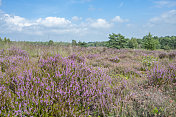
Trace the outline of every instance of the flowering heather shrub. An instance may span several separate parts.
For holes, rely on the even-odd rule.
[[[0,50],[0,58],[3,54],[4,56],[4,49]]]
[[[100,109],[100,108],[103,109],[101,113],[102,115],[104,110],[108,110],[109,105],[111,102],[110,92],[112,91],[108,88],[108,82],[110,82],[110,78],[104,74],[103,75],[101,71],[98,72],[94,71],[87,67],[82,64],[78,64],[71,60],[62,58],[61,56],[56,56],[53,58],[51,57],[46,60],[40,60],[41,64],[40,65],[43,72],[48,74],[45,74],[53,77],[51,78],[56,82],[57,86],[60,89],[64,89],[61,91],[66,93],[65,94],[63,93],[65,97],[59,97],[64,99],[61,101],[65,102],[63,101],[69,102],[69,104],[65,105],[61,108],[68,108],[65,106],[69,106],[71,110],[69,111],[80,111],[80,113],[83,113],[86,115],[89,113],[84,113],[85,112],[83,111],[88,112],[92,110],[96,111]],[[109,96],[109,99],[105,99],[108,98]]]
[[[117,56],[115,57],[109,59],[109,60],[116,63],[120,62],[120,60]]]
[[[167,58],[167,54],[166,53],[162,53],[158,55],[160,56],[159,57],[160,59]]]
[[[94,59],[100,57],[100,55],[98,54],[89,54],[85,57],[89,59]]]
[[[69,56],[68,57],[68,58],[74,61],[78,61],[76,62],[81,63],[85,62],[85,58],[81,56],[75,55],[77,54],[73,54]]]
[[[126,54],[120,54],[119,57],[121,59],[130,58],[131,60],[132,57]]]
[[[110,74],[113,75],[118,76],[122,78],[129,79],[130,78],[141,77],[141,73],[138,71],[134,69],[129,68],[131,67],[126,67],[118,66],[116,67],[110,71]]]
[[[169,56],[169,59],[174,59],[176,56],[176,51],[175,53],[171,53],[167,56]]]
[[[0,62],[1,72],[7,72],[8,71],[13,72],[11,71],[16,70],[20,67],[25,66],[23,65],[28,64],[29,57],[28,59],[28,57],[18,56],[13,57],[15,56],[6,56],[2,58],[0,58]]]
[[[13,47],[11,49],[10,47],[7,51],[8,56],[21,56],[28,57],[29,56],[27,52],[24,50],[18,49],[20,48]]]
[[[169,54],[163,53],[159,54],[159,58],[161,59],[165,58],[174,59],[176,57],[176,53],[172,52],[173,53],[167,53]]]
[[[143,58],[142,61],[143,67],[141,69],[145,71],[148,70],[150,70],[158,60],[156,57],[149,55],[145,55],[141,58]]]
[[[39,60],[38,63],[30,60],[22,55],[23,56],[8,56],[1,58],[1,63],[6,66],[3,74],[1,74],[0,79],[0,116],[85,116],[89,115],[96,116],[106,116],[113,111],[118,112],[117,108],[112,105],[119,105],[120,96],[119,96],[121,92],[116,85],[115,87],[111,86],[111,78],[105,74],[100,69],[95,71],[81,63],[77,63],[76,61],[66,58],[64,58],[59,55],[52,57],[44,57]]]
[[[14,70],[18,69],[17,65],[18,66],[23,66],[28,63],[29,59],[28,54],[27,52],[19,49],[13,48],[11,48],[7,50],[1,50],[3,51],[2,56],[0,59],[0,62],[1,72],[9,71],[12,72]]]
[[[30,54],[26,53],[25,51],[15,48],[6,49],[0,51],[0,116],[76,116],[97,116],[146,116],[154,116],[154,113],[159,113],[162,111],[162,116],[170,116],[168,110],[175,110],[174,96],[176,90],[174,90],[168,94],[166,91],[161,90],[161,95],[156,94],[153,97],[152,90],[149,90],[155,88],[150,85],[167,84],[173,88],[168,88],[169,91],[175,88],[175,63],[175,59],[169,61],[169,53],[166,53],[168,59],[160,59],[156,62],[152,62],[163,52],[161,51],[131,50],[123,49],[120,50],[108,48],[103,52],[103,48],[95,47],[91,47],[85,48],[55,45],[51,46],[37,45],[24,45],[17,43],[18,48],[25,48]],[[172,97],[173,103],[166,103],[163,105],[161,96]],[[120,57],[120,62],[116,63],[108,59],[116,56]],[[150,58],[145,57],[140,63],[141,57],[144,54]],[[151,84],[147,84],[146,77],[147,75]],[[147,94],[142,90],[144,89],[148,90]],[[147,70],[141,71],[142,66]],[[95,63],[97,67],[91,67]],[[160,106],[164,109],[167,108],[166,110],[161,110]],[[172,98],[167,98],[168,102]],[[158,86],[155,91],[158,92]],[[151,95],[147,95],[149,91]],[[163,85],[164,88],[167,85]],[[138,95],[133,95],[134,93]],[[144,62],[147,58],[146,62]]]
[[[170,83],[168,84],[172,83],[176,83],[176,64],[172,64],[171,66],[171,63],[168,67],[164,66],[162,66],[160,67],[157,63],[152,70],[151,68],[151,72],[148,74],[148,78],[151,84],[154,85],[160,85]]]

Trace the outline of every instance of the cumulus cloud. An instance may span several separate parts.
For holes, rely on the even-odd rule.
[[[170,24],[176,24],[176,10],[171,10],[167,12],[166,12],[161,15],[157,17],[151,18],[149,22],[153,24],[159,24],[157,23],[161,24],[165,23]]]
[[[65,18],[59,17],[49,17],[33,19],[28,19],[23,17],[11,15],[7,14],[3,12],[0,12],[0,32],[1,34],[10,35],[14,36],[17,39],[26,40],[32,38],[32,40],[42,40],[44,41],[48,39],[46,35],[52,35],[53,38],[57,38],[64,39],[59,41],[67,41],[73,39],[78,39],[76,40],[83,39],[89,39],[93,37],[97,37],[97,39],[104,38],[106,38],[107,33],[110,33],[110,31],[113,27],[115,25],[113,21],[112,20],[108,21],[105,19],[100,18],[98,19],[94,19],[90,18],[86,19],[82,19],[81,17],[75,16],[72,17],[71,20]]]
[[[161,14],[161,15],[154,17],[150,19],[149,20],[145,25],[144,24],[141,30],[144,31],[146,31],[151,32],[156,35],[163,35],[161,36],[170,35],[175,35],[176,31],[176,26],[175,28],[176,22],[176,10],[171,10],[169,11]]]
[[[115,22],[121,23],[128,22],[128,19],[123,19],[119,16],[117,16],[113,18],[112,21]]]
[[[29,27],[33,25],[34,23],[29,21],[26,19],[22,17],[18,16],[12,16],[8,14],[1,14],[1,22],[5,22],[3,24],[6,28],[8,31],[23,31],[21,30],[25,27]]]
[[[68,20],[64,18],[57,17],[53,17],[39,18],[35,20],[29,20],[19,16],[13,16],[8,14],[4,14],[2,13],[0,17],[1,21],[1,22],[5,22],[3,23],[8,29],[8,31],[21,31],[19,32],[23,31],[23,33],[26,29],[27,31],[32,30],[46,30],[46,28],[50,29],[54,28],[52,29],[58,29],[60,30],[64,28],[68,28],[72,27],[72,25],[71,21]]]
[[[64,18],[58,17],[53,17],[39,18],[34,20],[30,20],[19,16],[15,16],[3,13],[4,12],[0,12],[0,33],[8,34],[15,34],[19,33],[23,35],[27,34],[28,35],[35,35],[42,36],[46,34],[57,35],[67,35],[73,37],[70,35],[83,35],[87,33],[88,31],[88,24],[74,24],[69,20]],[[74,20],[78,20],[79,17],[73,17]]]
[[[47,17],[43,19],[41,18],[37,19],[36,23],[39,24],[40,24],[47,27],[63,27],[67,26],[71,24],[71,21],[64,19],[66,18],[52,17]]]
[[[3,17],[4,20],[7,24],[12,25],[13,25],[23,28],[23,27],[27,27],[37,25],[41,25],[47,27],[64,27],[70,25],[71,25],[71,21],[68,20],[64,18],[56,17],[52,17],[40,18],[36,20],[28,20],[22,17],[18,16],[12,16],[8,14],[4,14]]]
[[[23,18],[19,16],[11,16],[7,14],[4,14],[4,19],[7,23],[11,25],[15,25],[21,27],[30,26],[33,24],[31,23],[24,18]]]
[[[105,19],[97,19],[96,21],[90,24],[91,27],[96,28],[108,28],[112,27],[112,24],[107,22]]]
[[[6,14],[2,12],[0,18],[1,19],[0,24],[4,24],[5,29],[2,29],[6,32],[15,32],[13,33],[19,32],[27,34],[33,34],[40,35],[48,33],[57,34],[69,34],[67,33],[73,34],[82,35],[94,32],[98,32],[97,33],[104,31],[107,31],[115,25],[114,22],[119,22],[121,23],[126,21],[128,21],[121,18],[119,17],[121,16],[117,16],[112,20],[108,21],[104,19],[98,18],[100,19],[93,19],[91,18],[85,19],[80,18],[82,17],[74,16],[70,19],[72,20],[65,19],[67,18],[57,17],[48,17],[35,19],[31,20],[18,16],[17,16]],[[2,26],[3,25],[1,25],[0,29],[1,31]],[[77,22],[77,21],[81,21],[82,22]]]
[[[160,7],[158,8],[165,7],[172,7],[176,6],[176,1],[174,0],[158,0],[160,1],[155,1],[156,7]]]
[[[74,16],[69,20],[65,18],[59,17],[53,17],[39,18],[34,20],[30,20],[19,16],[15,16],[3,13],[2,13],[0,17],[1,21],[0,22],[5,25],[6,29],[9,31],[14,31],[30,33],[28,32],[34,32],[38,34],[47,33],[45,32],[64,33],[69,33],[67,32],[73,33],[77,33],[77,34],[81,32],[83,34],[84,34],[89,31],[90,32],[94,27],[94,31],[97,31],[103,29],[105,30],[111,28],[114,24],[114,22],[119,22],[121,23],[126,21],[128,20],[121,19],[120,16],[116,16],[113,20],[109,21],[107,21],[104,19],[98,18],[100,19],[93,19],[89,18],[85,20],[84,21],[81,17],[75,16]],[[74,21],[80,21],[82,22],[75,24]]]

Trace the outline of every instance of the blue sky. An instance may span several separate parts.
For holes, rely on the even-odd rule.
[[[59,41],[71,42],[71,40],[84,41],[88,42],[91,41],[105,41],[109,40],[108,35],[112,33],[120,33],[128,38],[134,37],[141,38],[146,35],[150,32],[155,36],[169,36],[176,35],[176,0],[0,0],[0,37],[9,37],[13,40],[19,41],[46,41],[50,40]]]

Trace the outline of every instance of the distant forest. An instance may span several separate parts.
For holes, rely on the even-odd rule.
[[[176,49],[176,36],[166,36],[164,37],[152,36],[150,33],[142,38],[136,38],[132,37],[131,39],[127,38],[124,36],[120,34],[111,33],[113,34],[109,34],[109,39],[108,41],[96,42],[85,42],[73,40],[72,41],[71,43],[67,42],[55,42],[52,40],[47,41],[49,42],[31,42],[27,41],[27,43],[35,44],[40,45],[64,45],[68,46],[72,45],[73,46],[90,47],[101,47],[99,46],[105,47],[121,49],[122,48],[142,49],[146,49],[150,50],[161,49],[168,50],[172,49]],[[2,44],[11,43],[12,41],[8,38],[5,37],[4,39],[0,37],[0,44]]]

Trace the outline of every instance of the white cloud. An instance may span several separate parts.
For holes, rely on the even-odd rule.
[[[141,31],[150,32],[151,32],[155,35],[162,36],[171,35],[171,36],[176,34],[176,26],[175,28],[176,22],[176,10],[171,10],[169,11],[164,13],[156,17],[154,17],[150,19],[149,20],[142,28]],[[140,26],[139,28],[141,28]]]
[[[23,34],[34,35],[39,35],[41,36],[50,33],[54,35],[63,34],[85,34],[85,33],[88,29],[88,25],[85,23],[84,25],[80,23],[81,24],[73,24],[71,21],[64,18],[57,17],[53,17],[39,18],[35,20],[29,20],[19,16],[14,16],[0,12],[0,33],[17,33],[19,32]],[[78,17],[73,17],[74,20],[82,19]]]
[[[123,19],[119,16],[117,16],[113,18],[112,21],[115,22],[121,23],[128,22],[128,19]]]
[[[94,28],[108,28],[112,27],[112,24],[108,23],[105,19],[97,19],[96,21],[91,23],[90,26]]]
[[[40,24],[47,27],[63,27],[67,26],[71,24],[71,21],[64,19],[66,18],[52,17],[47,17],[44,19],[41,18],[37,19],[36,23],[39,24]]]
[[[162,8],[163,7],[172,7],[176,6],[176,1],[174,0],[158,0],[160,1],[155,1],[156,7]]]
[[[73,21],[77,21],[82,20],[82,17],[74,16],[72,18]]]
[[[107,39],[107,34],[111,33],[113,29],[115,24],[111,21],[113,20],[108,21],[105,19],[100,18],[98,19],[91,19],[93,18],[84,19],[80,18],[82,17],[74,16],[69,20],[65,18],[57,17],[50,17],[33,19],[31,20],[23,17],[10,15],[3,12],[0,12],[0,33],[6,35],[10,35],[15,38],[13,39],[20,40],[32,40],[39,41],[37,40],[47,41],[48,37],[48,35],[50,35],[50,39],[57,41],[58,38],[59,40],[58,41],[70,41],[73,39],[84,41],[90,41],[90,39],[95,40],[103,39],[103,40]],[[119,31],[123,28],[119,28],[119,25],[117,30]],[[63,39],[65,40],[61,40],[61,39]]]
[[[11,16],[7,14],[5,14],[4,17],[6,22],[11,25],[15,25],[21,27],[30,26],[33,24],[31,23],[24,18],[23,18],[19,16]]]
[[[149,23],[156,24],[164,24],[162,23],[171,24],[176,24],[176,10],[171,10],[167,12],[166,12],[161,15],[157,17],[151,18],[149,22]]]
[[[6,25],[8,31],[23,31],[21,30],[25,27],[29,27],[33,25],[33,23],[27,20],[26,19],[19,16],[12,16],[8,14],[5,14],[1,15],[1,21],[5,23],[2,25]]]
[[[56,28],[62,30],[60,29],[66,28],[70,28],[72,25],[71,21],[68,20],[64,18],[55,17],[51,17],[41,18],[34,20],[28,20],[22,17],[18,16],[12,16],[8,14],[4,14],[2,13],[0,17],[2,23],[3,21],[8,29],[8,31],[21,31],[19,32],[23,31],[23,33],[26,29],[27,31],[32,30],[42,30],[42,31],[46,29],[46,27],[49,28]]]

